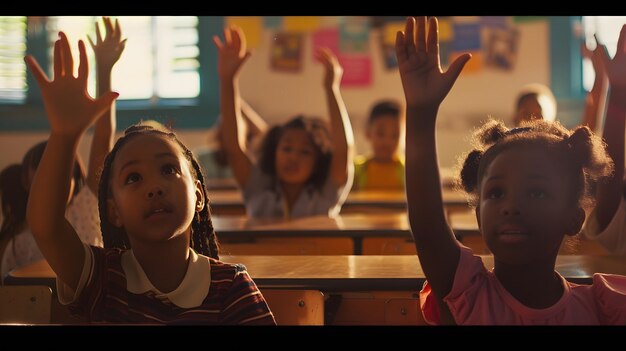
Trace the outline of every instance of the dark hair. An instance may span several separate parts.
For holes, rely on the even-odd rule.
[[[317,118],[298,115],[282,125],[272,127],[265,136],[260,147],[259,154],[259,165],[262,171],[276,178],[276,151],[280,140],[286,130],[299,129],[304,130],[308,135],[318,155],[316,164],[312,173],[306,184],[311,184],[319,190],[327,179],[333,154],[332,145],[328,126],[324,120]]]
[[[395,118],[400,118],[400,105],[397,101],[391,100],[385,100],[375,104],[372,108],[369,115],[368,121],[368,125],[372,124],[375,120],[381,117],[386,116],[391,116]]]
[[[152,134],[159,135],[174,141],[180,146],[185,157],[193,168],[192,176],[201,182],[203,195],[206,200],[204,208],[195,214],[192,223],[192,233],[189,246],[199,253],[215,259],[219,259],[219,246],[210,215],[209,200],[207,194],[205,177],[198,162],[192,153],[176,136],[173,132],[156,129],[151,126],[139,123],[126,129],[124,135],[116,143],[105,159],[98,192],[98,201],[101,224],[101,229],[105,248],[111,248],[130,249],[130,242],[124,228],[119,228],[109,222],[107,214],[107,201],[112,195],[109,187],[111,174],[112,164],[120,149],[130,140],[137,136]]]
[[[473,206],[477,205],[480,183],[486,169],[496,156],[505,150],[512,148],[534,146],[540,147],[555,155],[555,159],[565,171],[564,173],[571,176],[571,201],[588,206],[593,196],[589,189],[590,183],[602,177],[606,177],[612,172],[613,164],[605,149],[605,145],[599,137],[593,134],[587,126],[579,126],[571,131],[567,129],[557,121],[553,122],[542,120],[525,121],[520,128],[509,129],[500,121],[490,120],[474,133],[473,140],[476,148],[470,152],[463,160],[458,185],[470,195],[470,201]]]
[[[6,167],[0,174],[0,187],[3,221],[0,227],[0,242],[5,242],[11,239],[26,227],[26,211],[29,194],[30,182],[28,176],[31,169],[37,169],[48,141],[43,141],[31,147],[23,157],[21,164],[13,164]],[[74,167],[73,173],[74,185],[74,190],[71,198],[77,195],[85,184],[85,178],[82,166],[77,158]],[[4,253],[0,252],[0,259]]]

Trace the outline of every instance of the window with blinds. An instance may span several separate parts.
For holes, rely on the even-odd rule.
[[[584,37],[588,47],[591,48],[595,48],[596,44],[595,43],[594,34],[597,34],[599,41],[607,46],[608,51],[611,57],[614,56],[620,32],[622,27],[626,22],[626,16],[583,16]],[[591,61],[588,59],[583,59],[583,86],[588,92],[592,88],[595,77],[595,73]]]
[[[200,91],[198,34],[197,30],[198,18],[194,16],[118,16],[123,37],[127,39],[125,49],[113,72],[113,89],[120,93],[120,99],[148,99],[154,104],[161,98],[193,98],[198,96]],[[52,62],[52,45],[57,38],[57,32],[62,30],[68,35],[74,54],[78,57],[77,39],[82,39],[86,41],[90,58],[91,76],[95,78],[95,60],[86,38],[87,33],[95,40],[95,24],[99,17],[60,16],[49,18],[48,29],[50,36],[49,54]],[[95,94],[95,79],[90,79],[90,94]],[[101,25],[101,35],[105,35],[104,29]]]
[[[20,104],[24,102],[26,98],[27,87],[26,78],[26,67],[23,58],[26,53],[26,16],[0,16],[0,103],[13,103]]]
[[[127,39],[125,50],[113,71],[113,89],[119,92],[122,100],[148,100],[155,105],[160,98],[196,98],[200,91],[198,33],[198,18],[194,16],[119,16],[123,37]],[[27,16],[0,16],[0,103],[24,103],[27,93],[26,67],[23,58],[26,54],[27,28]],[[99,17],[91,16],[60,16],[47,18],[48,48],[34,48],[47,51],[50,65],[47,70],[51,78],[53,70],[53,43],[57,40],[59,31],[63,31],[68,35],[75,60],[79,57],[77,43],[80,38],[85,41],[90,62],[90,73],[89,92],[93,97],[95,93],[95,59],[87,39],[87,33],[95,41],[95,22],[99,21],[103,37],[105,32]],[[75,72],[79,68],[76,63]]]

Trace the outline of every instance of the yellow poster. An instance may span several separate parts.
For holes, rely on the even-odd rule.
[[[320,25],[320,20],[318,16],[285,16],[283,19],[283,30],[286,32],[310,32],[314,31],[318,29]]]
[[[263,18],[260,16],[228,16],[226,22],[228,26],[235,25],[240,27],[243,31],[246,37],[246,41],[248,48],[252,49],[260,47],[261,42],[261,38],[263,26]]]
[[[383,43],[386,44],[394,44],[395,46],[396,37],[396,33],[399,31],[404,31],[405,27],[405,22],[391,22],[385,24],[383,30]]]

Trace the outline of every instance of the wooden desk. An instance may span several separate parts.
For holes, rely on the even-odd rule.
[[[425,279],[417,256],[221,256],[223,262],[243,263],[258,286],[264,288],[310,289],[326,292],[398,290],[407,291],[415,291],[420,289]],[[569,281],[590,285],[593,273],[608,273],[626,275],[626,258],[610,256],[589,256],[567,255],[557,257],[556,269]],[[4,283],[11,285],[28,285],[45,284],[55,288],[55,275],[45,260],[10,272]],[[493,268],[493,256],[481,255],[486,267]]]
[[[253,240],[262,237],[266,238],[275,237],[295,237],[352,238],[354,245],[354,254],[359,255],[363,253],[363,238],[370,237],[399,238],[412,239],[407,213],[399,214],[345,214],[332,218],[325,216],[314,216],[288,220],[267,218],[259,219],[253,219],[241,216],[213,216],[213,222],[218,238],[225,241]],[[475,221],[466,224],[464,217],[459,217],[459,232],[454,231],[462,242],[464,235],[473,235],[478,229]],[[451,225],[456,228],[454,219]]]
[[[404,192],[362,191],[352,191],[348,196],[342,207],[341,213],[376,213],[381,211],[388,212],[406,212],[406,198]],[[209,190],[208,196],[210,201],[212,212],[218,215],[241,215],[245,214],[245,208],[240,190],[221,190]],[[444,187],[442,193],[444,204],[450,211],[463,210],[468,209],[467,200],[464,193],[456,191],[450,188]]]

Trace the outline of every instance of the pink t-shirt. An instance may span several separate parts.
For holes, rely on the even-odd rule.
[[[474,255],[470,248],[462,247],[453,286],[449,294],[443,299],[449,308],[457,324],[462,325],[596,325],[626,325],[626,276],[594,273],[592,285],[580,285],[568,282],[561,276],[564,287],[564,293],[560,300],[552,306],[544,309],[535,309],[527,307],[514,298],[500,283],[494,273],[486,269],[480,257]],[[430,286],[427,281],[420,293],[421,307],[425,320],[432,324],[440,324],[439,308]]]

